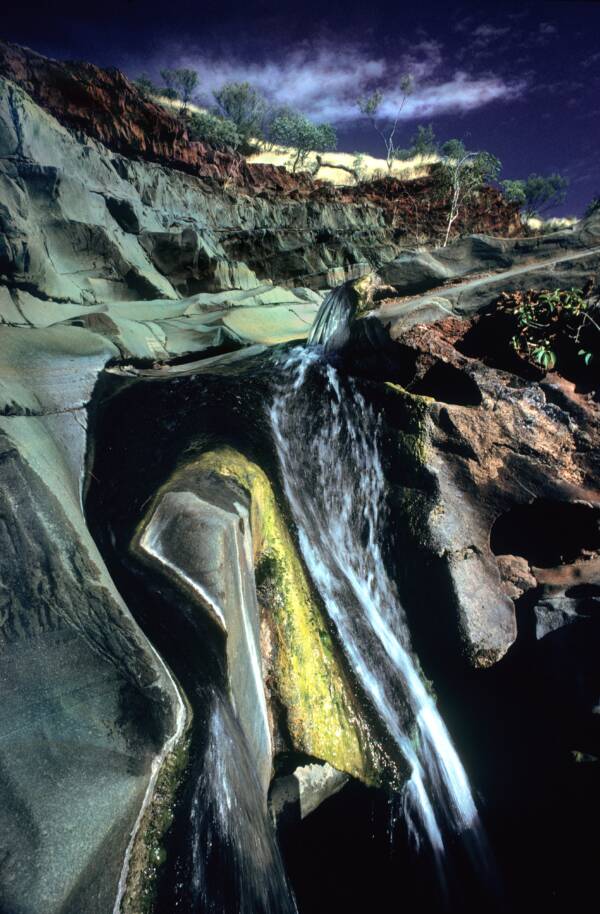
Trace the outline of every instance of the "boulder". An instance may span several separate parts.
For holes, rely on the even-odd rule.
[[[467,658],[475,666],[486,667],[500,660],[518,635],[512,601],[539,588],[542,578],[534,566],[576,561],[600,548],[600,492],[597,486],[598,464],[596,442],[600,429],[597,407],[575,391],[574,386],[556,376],[552,383],[523,377],[486,365],[475,356],[465,356],[462,343],[472,323],[455,317],[432,323],[390,328],[396,347],[396,377],[412,394],[394,386],[405,411],[411,396],[415,402],[418,437],[408,451],[421,467],[421,482],[397,497],[398,524],[407,516],[420,560],[430,564],[435,555],[436,587],[446,590],[452,610],[453,626]],[[549,594],[540,592],[539,599],[545,599],[544,618],[548,607]],[[409,446],[405,434],[401,439],[402,453]],[[568,601],[556,611],[574,608]]]
[[[102,914],[114,906],[130,836],[166,748],[182,724],[175,721],[179,699],[172,680],[129,614],[114,587],[83,521],[73,463],[84,449],[71,446],[53,417],[13,417],[0,419],[0,466],[3,522],[0,528],[0,650],[2,654],[3,703],[0,724],[0,833],[2,846],[9,848],[0,871],[0,896],[4,909],[23,912],[87,911]]]
[[[258,466],[228,447],[183,464],[164,484],[150,504],[131,546],[134,555],[174,583],[183,596],[187,614],[207,613],[225,633],[229,689],[266,797],[274,754],[291,752],[323,760],[337,770],[371,782],[377,774],[357,705],[348,684],[277,505],[267,476]]]
[[[1,907],[17,912],[103,912],[113,909],[142,806],[148,801],[161,765],[181,735],[185,715],[174,681],[133,620],[115,588],[86,525],[81,507],[85,476],[87,406],[101,368],[119,352],[107,339],[82,329],[64,326],[43,329],[3,328],[0,361],[0,493],[0,651],[2,655],[3,708],[0,721],[0,843],[9,849],[0,870]]]

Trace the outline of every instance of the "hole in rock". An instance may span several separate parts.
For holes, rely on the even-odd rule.
[[[432,397],[437,401],[453,405],[476,406],[481,404],[482,398],[480,391],[476,383],[468,374],[452,365],[443,362],[439,362],[433,366],[426,373],[411,389],[413,393]]]
[[[567,597],[575,599],[580,599],[596,597],[600,597],[600,586],[595,584],[587,583],[583,583],[569,588],[565,593]]]
[[[533,380],[539,380],[544,374],[539,368],[519,357],[510,344],[510,340],[514,333],[514,328],[509,317],[500,313],[485,314],[474,321],[470,328],[461,339],[457,340],[454,346],[461,353],[471,358],[478,359],[490,366],[502,370],[508,371],[522,378]]]
[[[514,507],[496,520],[490,533],[490,547],[496,555],[510,554],[523,556],[531,565],[541,567],[552,567],[573,562],[586,551],[600,549],[600,510],[584,505],[540,499],[530,504]]]
[[[576,606],[576,614],[589,617],[600,615],[600,600],[593,598],[587,598],[578,602]]]

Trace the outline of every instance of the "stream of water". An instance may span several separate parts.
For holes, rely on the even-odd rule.
[[[285,492],[296,524],[302,555],[333,623],[348,660],[374,710],[411,768],[411,776],[404,793],[404,808],[409,828],[418,843],[425,835],[442,871],[447,832],[468,834],[470,843],[483,858],[485,843],[467,776],[439,713],[420,676],[412,651],[406,619],[395,585],[387,574],[382,548],[386,515],[386,485],[380,449],[381,423],[351,378],[342,376],[326,358],[322,345],[289,350],[281,365],[281,376],[270,414]],[[339,303],[334,303],[331,327],[339,333]],[[326,320],[319,334],[321,342],[327,337]]]

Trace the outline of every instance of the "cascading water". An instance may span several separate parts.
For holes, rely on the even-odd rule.
[[[349,334],[350,323],[356,311],[355,297],[350,283],[346,283],[331,291],[322,304],[312,327],[307,341],[309,346],[320,345],[326,349],[339,348],[345,341]]]
[[[297,914],[297,908],[287,880],[273,831],[266,812],[263,794],[239,724],[228,702],[214,691],[211,696],[206,748],[200,775],[195,784],[191,805],[190,849],[191,853],[190,884],[185,887],[186,900],[177,909],[216,914],[231,912],[238,914]]]
[[[323,346],[292,349],[282,361],[280,379],[270,413],[285,492],[297,526],[301,551],[354,672],[371,704],[412,770],[404,795],[404,806],[409,828],[417,839],[425,833],[441,869],[447,831],[468,836],[482,863],[484,842],[475,805],[465,773],[442,720],[417,671],[405,617],[396,588],[386,572],[381,545],[386,512],[385,481],[380,451],[381,423],[351,378],[344,377],[324,358]],[[338,296],[323,303],[317,338],[324,344],[332,333],[339,336],[344,307]],[[315,399],[316,385],[321,393]]]

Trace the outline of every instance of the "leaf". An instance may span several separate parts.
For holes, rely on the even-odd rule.
[[[535,361],[546,371],[551,370],[556,366],[556,355],[552,350],[541,346],[533,351],[532,356]]]

